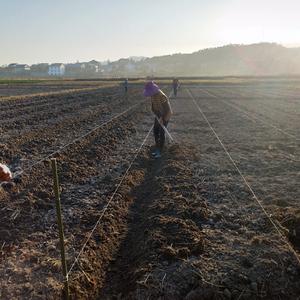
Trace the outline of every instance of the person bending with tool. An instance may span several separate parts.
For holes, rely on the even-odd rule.
[[[161,153],[163,149],[165,141],[165,131],[172,114],[170,103],[168,98],[152,80],[145,85],[144,92],[144,97],[150,97],[151,101],[152,110],[155,116],[154,127],[154,134],[156,146],[154,152],[151,154],[156,158],[161,158]]]

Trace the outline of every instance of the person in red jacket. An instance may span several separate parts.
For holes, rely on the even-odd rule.
[[[12,174],[8,167],[5,165],[0,163],[0,182],[8,182],[12,180]]]

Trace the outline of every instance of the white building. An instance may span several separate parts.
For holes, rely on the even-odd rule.
[[[63,76],[65,73],[65,68],[64,64],[58,63],[54,63],[49,66],[48,75],[53,76]]]

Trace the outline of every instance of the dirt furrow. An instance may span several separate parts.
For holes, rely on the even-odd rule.
[[[105,96],[110,97],[114,96],[116,92],[120,92],[117,86],[113,86],[111,87],[98,87],[91,91],[85,90],[80,90],[70,91],[67,93],[63,92],[60,94],[53,94],[49,93],[39,95],[23,96],[22,95],[18,96],[18,99],[12,100],[7,100],[1,99],[1,105],[6,112],[9,109],[24,109],[32,107],[41,107],[49,105],[52,103],[58,104],[62,102],[73,102],[73,100],[79,100],[75,98],[85,95],[101,94],[101,96]]]
[[[26,126],[38,126],[48,120],[60,118],[65,115],[67,116],[74,114],[79,111],[86,109],[87,110],[90,108],[99,106],[99,103],[103,104],[104,102],[108,107],[110,103],[113,103],[117,100],[124,100],[124,95],[119,95],[117,94],[112,97],[104,97],[97,93],[93,95],[89,95],[75,96],[75,102],[70,105],[63,101],[58,105],[53,103],[53,105],[49,104],[49,108],[45,110],[36,109],[36,107],[32,107],[28,113],[24,113],[20,108],[13,113],[14,117],[11,117],[11,112],[2,116],[3,122],[1,125],[1,129],[3,132],[14,129],[15,125],[18,129],[22,129]]]
[[[100,292],[99,299],[157,299],[162,296],[166,299],[182,299],[199,278],[193,273],[193,267],[185,261],[194,256],[198,256],[205,252],[205,237],[202,231],[202,226],[208,215],[205,199],[199,197],[196,185],[187,183],[193,175],[190,168],[190,162],[194,159],[192,147],[181,147],[174,144],[167,149],[161,161],[152,160],[149,153],[145,153],[132,173],[132,186],[129,192],[132,202],[127,218],[126,228],[122,238],[121,243],[113,257]]]
[[[205,121],[197,111],[197,109],[184,90],[177,99],[172,101],[175,114],[170,126],[170,130],[181,144],[191,144],[195,147],[198,158],[194,160],[194,176],[190,181],[198,183],[200,190],[200,196],[207,200],[208,207],[210,212],[208,220],[203,226],[207,242],[207,247],[204,255],[195,258],[193,265],[196,265],[199,276],[199,281],[186,296],[186,299],[271,299],[283,297],[294,300],[299,294],[299,283],[298,276],[300,268],[293,254],[285,244],[278,236],[275,230],[252,197],[252,196]],[[260,124],[249,124],[249,120],[241,118],[237,115],[226,116],[226,108],[215,104],[194,89],[193,94],[225,144],[232,151],[239,153],[242,142],[232,146],[232,142],[237,143],[241,137],[246,139],[254,135],[252,131],[261,132]],[[250,151],[259,158],[262,154],[250,147]],[[270,180],[265,182],[265,186],[270,185]],[[245,172],[245,164],[240,168]],[[233,120],[232,128],[229,120]],[[286,184],[282,182],[281,188]],[[245,177],[249,178],[247,172]],[[249,167],[253,164],[249,163]],[[248,173],[250,169],[246,169]]]
[[[24,173],[17,185],[1,193],[1,201],[4,208],[0,211],[1,227],[1,273],[2,283],[1,296],[5,299],[17,298],[21,295],[29,298],[42,299],[46,297],[58,298],[61,293],[61,283],[57,234],[50,173],[49,167],[46,163],[35,168],[28,174]],[[58,155],[63,192],[62,197],[68,257],[68,265],[72,263],[82,244],[95,222],[120,176],[144,135],[144,128],[150,124],[144,123],[145,113],[137,112],[126,117],[121,118],[73,145]],[[84,255],[83,260],[89,259],[98,263],[98,252],[91,256],[90,252],[94,249],[93,243],[97,240],[97,235],[88,246],[87,251]],[[76,275],[72,284],[74,291],[82,288],[75,284],[83,279],[77,277],[80,272]],[[109,247],[111,242],[111,231],[108,227],[107,239],[103,247]],[[9,280],[11,276],[15,277],[13,283]],[[36,270],[29,274],[27,270]],[[19,288],[14,288],[17,283]]]
[[[3,136],[2,143],[1,150],[3,154],[3,160],[15,167],[25,168],[32,163],[32,160],[36,160],[55,151],[60,147],[86,132],[95,126],[109,120],[110,118],[123,110],[140,101],[140,97],[129,95],[129,99],[118,99],[111,103],[104,102],[100,104],[98,109],[88,110],[78,112],[72,116],[67,117],[63,115],[53,124],[50,118],[44,125],[41,121],[40,128],[35,128],[29,125],[27,130],[21,134],[18,130],[14,129],[14,134],[10,134],[7,139]]]

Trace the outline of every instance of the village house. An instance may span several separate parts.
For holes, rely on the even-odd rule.
[[[65,73],[65,68],[64,64],[60,63],[54,63],[49,66],[48,73],[49,76],[63,76]]]
[[[92,76],[97,73],[99,72],[99,67],[100,63],[94,60],[93,61],[80,63],[80,62],[69,64],[66,65],[66,73],[69,77],[69,75],[78,76]]]
[[[65,67],[65,71],[67,75],[80,75],[84,73],[85,73],[86,67],[85,63],[81,63],[77,62],[78,63],[74,63],[66,64]]]
[[[15,74],[23,74],[30,71],[30,66],[26,64],[22,64],[12,63],[13,64],[9,64],[7,68],[8,68],[9,71]]]
[[[97,62],[99,61],[93,60],[91,62],[90,60],[87,64],[87,66],[90,72],[98,73],[100,70],[101,63]]]

